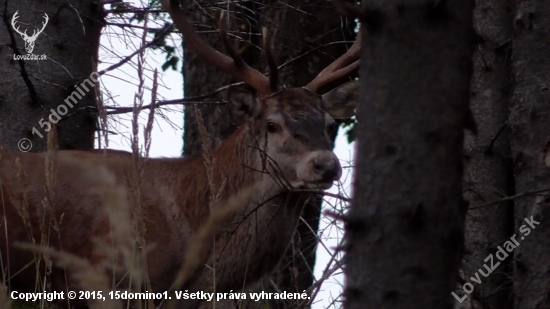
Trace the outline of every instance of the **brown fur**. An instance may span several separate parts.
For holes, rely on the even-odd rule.
[[[212,181],[207,176],[213,174],[213,187],[223,189],[219,198],[223,201],[253,184],[261,184],[243,204],[242,212],[234,215],[215,236],[216,246],[206,260],[207,267],[202,267],[188,287],[192,290],[212,291],[214,279],[217,293],[237,290],[259,279],[274,268],[288,246],[308,195],[292,193],[280,186],[282,177],[289,184],[312,189],[325,189],[341,176],[341,166],[331,150],[326,128],[333,120],[328,114],[336,118],[352,117],[355,103],[348,94],[357,92],[357,85],[349,84],[338,91],[319,96],[313,93],[331,81],[340,80],[357,68],[360,42],[356,41],[349,51],[320,73],[305,89],[291,88],[272,95],[276,88],[275,67],[271,61],[271,80],[239,60],[238,54],[225,42],[232,58],[219,54],[198,36],[175,1],[165,1],[161,3],[185,37],[186,45],[205,61],[243,81],[264,97],[260,99],[239,92],[229,99],[231,118],[242,120],[240,129],[214,152],[215,170],[210,174],[202,158],[143,159],[143,180],[138,191],[133,188],[136,183],[134,157],[127,153],[62,151],[53,157],[43,154],[17,153],[0,150],[0,201],[3,211],[0,241],[3,269],[7,269],[10,289],[20,291],[42,291],[42,285],[36,286],[37,270],[36,253],[15,245],[21,242],[45,245],[77,256],[101,270],[110,254],[96,243],[110,244],[118,227],[110,219],[108,207],[122,207],[123,202],[113,205],[97,194],[100,187],[117,186],[104,180],[109,176],[90,177],[89,172],[95,168],[99,172],[106,169],[114,175],[116,183],[128,196],[131,216],[141,211],[141,216],[132,218],[147,245],[155,245],[154,249],[147,252],[147,271],[152,289],[158,292],[168,290],[176,277],[193,237],[210,216],[212,196],[218,192],[211,192]],[[82,283],[69,277],[55,260],[50,277],[53,291],[83,289]],[[196,308],[199,302],[180,303],[180,308]],[[210,270],[215,265],[215,276]]]
[[[261,115],[251,120],[214,151],[215,164],[214,177],[215,188],[223,185],[221,201],[262,180],[267,185],[253,194],[252,198],[245,203],[243,211],[235,215],[216,235],[216,250],[210,254],[207,264],[216,266],[215,279],[208,267],[203,267],[189,288],[193,290],[211,291],[214,278],[217,292],[237,290],[259,279],[275,267],[289,243],[308,195],[287,192],[265,171],[261,154],[265,151],[280,169],[283,177],[292,182],[309,184],[321,181],[312,165],[317,161],[324,160],[340,169],[339,163],[334,162],[326,130],[326,113],[320,109],[321,97],[315,98],[302,89],[287,89],[280,98],[274,97],[255,103],[263,105]],[[109,244],[112,232],[107,213],[93,188],[102,185],[86,177],[86,169],[104,167],[115,175],[117,184],[128,191],[135,182],[132,154],[119,151],[96,152],[60,151],[56,156],[54,184],[49,195],[44,192],[46,154],[18,153],[0,150],[0,201],[4,214],[1,220],[0,247],[4,269],[8,263],[11,275],[20,272],[9,282],[13,291],[34,291],[36,274],[34,266],[21,270],[33,260],[33,252],[13,245],[20,242],[41,244],[40,238],[45,234],[48,238],[43,244],[76,255],[99,267],[105,263],[105,254],[94,246],[95,238]],[[169,289],[182,263],[189,243],[210,214],[211,191],[203,158],[161,158],[157,159],[144,159],[141,194],[146,244],[155,246],[147,255],[148,276],[154,290],[162,292]],[[70,278],[67,283],[63,271],[54,265],[51,275],[52,290],[79,289],[79,284]],[[284,131],[267,134],[265,123],[274,117],[280,121]],[[130,199],[130,212],[135,213],[136,203]],[[184,308],[195,308],[196,303],[187,302]],[[278,194],[277,198],[263,205],[261,203]],[[50,197],[50,202],[44,203],[45,195]],[[275,171],[267,164],[269,172]],[[25,223],[25,213],[30,214]]]

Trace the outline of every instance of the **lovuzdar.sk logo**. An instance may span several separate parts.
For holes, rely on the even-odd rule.
[[[33,55],[32,53],[34,49],[36,40],[38,37],[44,30],[49,20],[48,14],[44,13],[44,21],[42,25],[41,29],[34,29],[31,35],[27,34],[28,29],[21,31],[17,23],[17,19],[19,18],[18,11],[16,11],[12,18],[11,24],[15,32],[21,35],[21,36],[24,41],[25,45],[25,49],[28,54],[26,55],[14,55],[14,60],[46,60],[46,55],[39,55],[41,56]]]

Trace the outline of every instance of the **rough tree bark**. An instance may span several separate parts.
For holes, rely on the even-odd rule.
[[[508,103],[510,91],[510,41],[512,29],[511,1],[489,0],[479,0],[474,11],[474,23],[478,37],[478,43],[474,51],[474,71],[471,87],[471,108],[477,129],[477,135],[466,131],[464,148],[465,166],[464,195],[469,204],[469,210],[466,217],[465,252],[461,274],[461,284],[456,293],[461,301],[456,302],[459,308],[479,308],[504,309],[511,301],[510,295],[511,257],[504,261],[492,272],[488,272],[483,266],[487,257],[495,252],[496,248],[511,236],[513,228],[513,214],[511,202],[507,201],[489,204],[505,196],[511,195],[513,191],[507,121],[508,117]],[[464,292],[463,285],[467,283],[474,284],[475,290],[471,295]],[[476,273],[481,280],[481,284],[477,284],[469,278],[476,278]],[[486,278],[483,273],[491,275]]]
[[[0,146],[11,149],[18,149],[18,143],[23,138],[29,139],[32,144],[32,152],[40,152],[46,149],[47,134],[44,129],[48,128],[47,122],[51,124],[57,122],[60,149],[80,149],[84,150],[93,148],[97,105],[93,88],[81,100],[76,96],[78,104],[71,108],[63,101],[95,70],[100,35],[103,24],[103,8],[97,1],[55,0],[50,1],[6,0],[0,3],[0,60]],[[49,20],[43,31],[36,38],[33,54],[46,56],[48,60],[17,60],[13,58],[27,54],[23,39],[12,27],[12,16],[18,11],[17,25],[20,31],[31,35],[33,31],[41,28],[46,13]],[[51,109],[62,115],[50,117]],[[64,105],[67,109],[58,110],[59,105]],[[28,142],[22,146],[29,146]]]
[[[358,109],[357,146],[354,197],[349,215],[345,219],[347,250],[345,263],[346,283],[344,294],[344,309],[365,308],[453,308],[453,299],[451,295],[455,285],[462,253],[465,206],[462,195],[463,164],[462,160],[463,132],[468,122],[469,89],[472,72],[471,54],[474,36],[472,24],[473,1],[454,0],[444,1],[397,0],[387,1],[364,0],[361,32],[363,41],[361,60],[362,102]]]
[[[514,28],[512,66],[514,86],[511,101],[511,112],[509,120],[511,131],[511,144],[516,193],[522,194],[550,187],[550,39],[550,5],[545,0],[528,0],[516,2]],[[534,194],[527,194],[515,200],[515,230],[520,244],[514,251],[514,273],[515,309],[550,308],[550,237],[550,199],[547,191]],[[531,223],[525,222],[526,217]]]
[[[354,39],[354,20],[347,20],[342,29],[342,21],[330,3],[323,0],[307,1],[308,0],[292,1],[287,0],[273,2],[251,2],[245,7],[233,5],[230,7],[238,14],[232,16],[233,29],[239,29],[238,35],[242,38],[251,40],[254,46],[247,42],[239,42],[243,57],[251,66],[262,69],[266,68],[263,53],[255,46],[261,46],[260,39],[256,34],[261,32],[261,27],[267,27],[271,37],[273,53],[279,66],[307,52],[312,51],[305,56],[290,62],[279,70],[279,83],[289,86],[304,86],[327,65],[346,51],[346,44],[330,44],[335,42]],[[306,206],[302,217],[306,223],[300,222],[293,243],[287,252],[274,276],[262,283],[260,290],[273,290],[271,280],[283,291],[301,292],[311,286],[313,282],[312,270],[315,264],[315,253],[320,213],[320,198],[312,197],[310,205]],[[185,52],[184,83],[186,98],[208,93],[231,82],[230,78],[225,74],[212,69],[198,60],[193,53]],[[216,147],[235,130],[231,122],[224,105],[218,104],[225,99],[225,90],[217,95],[201,100],[204,104],[199,108],[205,120],[206,127],[211,137],[212,147]],[[194,106],[187,105],[185,111],[184,144],[184,155],[199,155],[202,151],[200,138],[198,134]],[[195,24],[199,30],[218,30],[219,9],[227,9],[223,6],[207,10],[211,17],[205,17],[203,9],[192,8],[194,12],[200,12],[201,16],[194,15]],[[278,302],[271,300],[268,308],[296,308],[296,300]],[[212,45],[223,51],[217,31],[210,34],[203,34]],[[212,8],[214,1],[203,1],[200,6]],[[247,309],[259,304],[248,303]]]

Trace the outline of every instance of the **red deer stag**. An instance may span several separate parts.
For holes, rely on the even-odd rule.
[[[228,104],[233,119],[240,128],[213,153],[216,168],[213,181],[223,188],[219,195],[221,202],[258,182],[263,185],[243,202],[242,212],[235,214],[224,229],[215,235],[216,243],[205,264],[211,265],[215,262],[215,276],[210,267],[202,267],[187,288],[191,290],[211,291],[214,278],[217,293],[237,290],[260,279],[275,267],[290,242],[305,202],[289,190],[287,184],[302,188],[317,190],[328,189],[341,175],[341,165],[332,151],[327,131],[335,119],[351,117],[354,113],[358,89],[357,82],[350,82],[322,95],[317,94],[323,86],[344,81],[358,66],[359,44],[358,39],[348,52],[332,63],[304,88],[277,89],[276,68],[266,49],[270,70],[269,78],[246,64],[228,42],[222,25],[221,36],[230,57],[219,53],[198,36],[176,1],[165,0],[162,4],[184,37],[186,46],[204,61],[246,83],[254,92],[230,89],[228,93]],[[79,256],[98,268],[107,257],[94,246],[98,239],[108,243],[112,236],[112,227],[101,198],[82,165],[107,168],[115,177],[117,185],[130,192],[132,186],[134,166],[132,156],[118,153],[97,153],[73,151],[58,151],[55,156],[55,180],[46,185],[47,154],[19,153],[0,150],[0,201],[3,215],[0,245],[3,269],[9,273],[11,290],[28,291],[35,289],[36,268],[32,266],[34,256],[32,251],[20,247],[17,243],[38,241],[44,236],[39,227],[53,225],[47,236],[50,247]],[[160,293],[171,288],[191,241],[210,214],[209,202],[212,194],[203,158],[143,159],[143,180],[139,202],[145,228],[143,236],[147,244],[156,246],[147,253],[147,271],[152,289]],[[55,258],[50,272],[51,290],[82,289],[78,281],[56,264]],[[178,308],[195,308],[200,304],[185,301]],[[136,203],[130,202],[130,212],[135,215]]]

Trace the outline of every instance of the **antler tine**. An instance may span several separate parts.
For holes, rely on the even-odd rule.
[[[20,31],[18,26],[16,26],[16,22],[19,17],[18,12],[17,10],[13,15],[11,24],[15,31],[21,35],[26,35],[26,29],[24,33]]]
[[[277,67],[268,44],[268,40],[267,29],[263,28],[262,34],[263,38],[263,47],[267,61],[269,69],[269,83],[271,91],[274,93],[278,91],[277,84]],[[240,68],[247,65],[239,54],[235,49],[229,42],[227,38],[227,32],[226,30],[225,15],[223,11],[220,18],[220,23],[219,27],[220,31],[220,36],[223,44],[230,57],[232,58],[238,68]]]
[[[219,52],[211,46],[196,33],[193,26],[179,6],[178,0],[161,0],[162,7],[168,12],[177,28],[182,34],[184,38],[186,46],[191,50],[203,61],[223,71],[244,82],[255,89],[260,95],[265,96],[270,95],[272,92],[268,78],[260,72],[247,65],[233,48],[228,48],[229,57]],[[230,45],[225,41],[226,48]]]
[[[349,50],[343,55],[337,59],[322,71],[307,85],[305,87],[314,92],[318,92],[322,87],[326,85],[348,76],[359,67],[359,59],[361,44],[361,34],[358,33],[355,41]]]
[[[45,12],[43,17],[45,18],[45,22],[44,20],[41,30],[39,30],[39,33],[42,33],[44,30],[49,20],[49,18],[47,14]]]
[[[225,20],[225,13],[223,10],[220,17],[219,26],[220,38],[224,46],[224,47],[229,55],[233,60],[236,67],[238,68],[242,68],[247,65],[246,64],[245,62],[239,54],[238,52],[230,43],[227,36],[227,30]]]
[[[269,44],[267,28],[264,27],[262,30],[263,43],[263,47],[268,66],[269,74],[269,80],[271,89],[274,93],[278,91],[277,81],[278,81],[277,69],[277,65],[273,56],[271,48]]]

